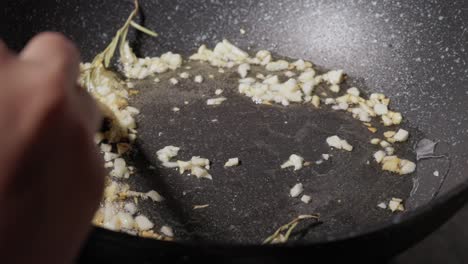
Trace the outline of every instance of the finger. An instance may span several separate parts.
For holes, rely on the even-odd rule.
[[[38,35],[31,40],[20,54],[20,58],[21,60],[35,63],[47,68],[48,70],[52,70],[55,74],[65,74],[68,81],[75,83],[79,73],[79,68],[80,56],[78,51],[74,44],[64,36],[62,34],[49,32],[47,33],[42,33]],[[74,87],[74,85],[70,87]]]
[[[6,45],[1,39],[0,41],[0,63],[2,63],[9,59],[13,57],[13,55]]]
[[[76,104],[77,104],[76,108],[79,112],[79,114],[84,121],[87,125],[89,130],[93,133],[97,132],[101,125],[102,120],[102,116],[96,102],[86,90],[81,87],[79,87],[76,92]]]

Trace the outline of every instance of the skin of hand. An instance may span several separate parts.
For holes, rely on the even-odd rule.
[[[99,126],[100,118],[96,105],[86,91],[77,85],[80,58],[77,50],[71,42],[58,33],[42,33],[31,40],[20,54],[13,53],[0,41],[0,128],[1,134],[0,163],[0,258],[2,263],[72,263],[91,227],[91,220],[100,200],[103,190],[105,172],[101,158],[93,140],[93,136]]]

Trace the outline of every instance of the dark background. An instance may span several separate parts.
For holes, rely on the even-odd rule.
[[[399,256],[391,263],[394,264],[439,264],[443,263],[458,264],[468,263],[468,207],[465,207],[458,212],[456,216],[449,221],[438,230],[412,248],[408,250]]]

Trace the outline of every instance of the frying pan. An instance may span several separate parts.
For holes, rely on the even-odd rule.
[[[202,1],[162,0],[158,1],[141,1],[140,23],[158,32],[161,36],[155,39],[139,34],[131,35],[132,44],[139,56],[153,56],[168,51],[189,55],[201,44],[213,46],[224,37],[250,53],[261,49],[271,50],[276,56],[309,59],[322,69],[344,68],[349,77],[348,83],[367,92],[382,92],[392,98],[392,106],[403,113],[405,120],[404,127],[410,129],[412,135],[409,147],[398,150],[415,159],[414,146],[426,139],[439,143],[432,158],[418,160],[418,171],[410,176],[393,176],[380,172],[361,158],[373,152],[365,143],[364,132],[351,120],[337,114],[294,106],[287,108],[258,106],[237,95],[232,85],[234,73],[230,72],[198,86],[182,82],[175,90],[163,84],[158,87],[144,82],[136,84],[142,93],[131,100],[142,112],[138,119],[140,133],[134,159],[138,172],[131,180],[132,187],[143,192],[154,188],[168,200],[162,205],[142,204],[142,209],[150,216],[173,226],[180,241],[166,242],[135,237],[98,228],[94,229],[81,254],[80,261],[120,262],[125,261],[148,263],[160,261],[183,262],[198,259],[231,262],[284,262],[297,259],[358,260],[382,260],[398,254],[436,229],[464,204],[468,197],[466,140],[467,124],[466,106],[468,77],[467,57],[468,5],[467,1],[291,1],[247,1]],[[87,61],[104,48],[132,9],[132,1],[44,1],[1,1],[0,35],[10,47],[19,50],[36,33],[46,30],[62,31],[77,43]],[[218,163],[231,156],[242,154],[243,165],[236,171],[213,167],[214,181],[208,182],[186,177],[157,166],[154,154],[156,150],[168,144],[179,144],[185,151],[181,155],[185,158],[197,151],[196,155],[209,156]],[[273,172],[267,168],[284,160],[294,151],[303,152],[306,158],[328,151],[323,145],[323,135],[333,135],[337,130],[346,133],[357,148],[356,154],[346,156],[336,151],[330,164],[307,172]],[[302,213],[320,213],[321,221],[302,224],[294,234],[291,242],[284,245],[260,245],[261,241],[281,225]],[[300,179],[314,198],[310,205],[278,198]],[[223,107],[208,109],[199,101],[218,88],[224,88],[229,99]],[[377,208],[376,204],[392,197],[406,198],[407,211],[395,215]],[[169,112],[170,107],[182,104],[186,99],[192,103],[178,115]],[[207,209],[192,211],[193,204],[211,204]],[[194,65],[193,71],[210,71],[199,65]],[[435,170],[440,172],[439,178],[432,174]],[[218,125],[208,122],[218,118]],[[248,33],[239,34],[241,27]]]

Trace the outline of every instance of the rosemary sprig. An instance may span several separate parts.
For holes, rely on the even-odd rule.
[[[116,115],[119,109],[126,107],[128,103],[124,97],[118,98],[112,103],[106,103],[105,100],[101,100],[99,94],[94,90],[100,86],[107,86],[117,94],[126,89],[126,87],[119,76],[113,71],[109,69],[110,64],[118,47],[120,51],[120,62],[126,59],[125,63],[134,63],[133,58],[136,59],[136,55],[125,50],[127,43],[127,36],[130,26],[142,32],[151,36],[157,36],[156,33],[134,22],[133,19],[137,16],[139,8],[139,4],[138,0],[134,0],[134,8],[123,26],[119,28],[112,40],[109,44],[102,52],[95,56],[92,62],[88,64],[83,64],[80,76],[80,84],[96,97],[99,106],[106,120],[108,120],[108,128],[105,133],[105,137],[111,142],[116,142],[128,136],[128,129],[121,126]],[[126,53],[127,58],[124,57]]]
[[[279,228],[270,236],[266,239],[264,240],[263,244],[283,243],[287,242],[292,232],[296,227],[299,223],[301,221],[307,219],[314,219],[318,221],[320,216],[316,215],[301,215],[299,216],[288,223],[284,225]],[[286,231],[285,235],[283,232]]]
[[[157,33],[146,28],[133,21],[130,21],[130,25],[136,29],[153,37],[157,37],[158,35]]]
[[[130,25],[137,30],[154,37],[156,37],[157,33],[151,30],[144,27],[133,21],[138,13],[139,8],[139,4],[138,0],[134,0],[134,9],[131,13],[127,19],[125,23],[116,33],[109,45],[100,53],[94,58],[89,69],[86,74],[84,78],[88,87],[92,87],[92,82],[99,78],[101,71],[108,68],[115,53],[118,46],[119,48],[121,58],[124,53],[124,48]]]

